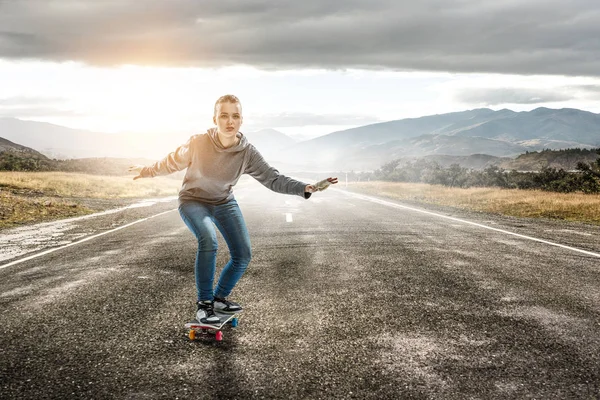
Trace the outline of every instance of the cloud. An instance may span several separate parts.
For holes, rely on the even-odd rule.
[[[596,99],[600,99],[600,85],[579,85],[575,86],[569,88],[571,89],[578,90],[584,92],[585,94],[586,95]]]
[[[0,108],[0,117],[7,118],[42,118],[51,117],[78,117],[82,116],[81,114],[72,110],[66,110],[54,108],[46,107],[31,107],[27,108],[23,107],[19,108]]]
[[[322,126],[357,125],[362,125],[380,122],[378,118],[368,116],[364,116],[352,114],[327,114],[297,113],[280,113],[282,114],[258,115],[253,115],[252,118],[245,118],[244,123],[251,126],[262,127],[274,127],[283,128],[290,127],[313,126],[317,125]]]
[[[553,86],[549,83],[544,87],[543,82],[538,81],[528,78],[531,82],[522,82],[523,86],[518,87],[518,82],[515,86],[497,87],[490,87],[483,83],[480,87],[472,86],[458,86],[451,89],[453,93],[451,100],[470,105],[491,106],[506,104],[518,104],[522,105],[565,102],[589,99],[600,99],[600,85],[592,83],[585,83],[565,84]],[[530,87],[525,87],[529,84],[533,85]]]
[[[67,100],[59,97],[44,97],[14,96],[12,97],[0,98],[0,117],[11,118],[57,117],[74,117],[81,116],[81,114],[64,106]]]
[[[51,104],[64,103],[66,99],[58,97],[40,97],[18,96],[12,96],[14,97],[0,98],[0,107],[18,107],[36,105],[47,105]]]
[[[541,89],[513,88],[466,88],[455,95],[455,100],[468,104],[476,104],[490,106],[502,104],[536,104],[566,101],[576,98],[571,94],[563,93],[558,91],[554,91]]]
[[[269,69],[314,68],[342,69],[351,68],[530,74],[550,74],[600,76],[600,3],[595,0],[518,0],[496,1],[465,0],[450,2],[443,0],[334,0],[325,2],[321,0],[220,0],[137,1],[23,0],[0,2],[0,58],[52,60],[56,61],[75,60],[97,65],[140,64],[210,67],[244,64]]]

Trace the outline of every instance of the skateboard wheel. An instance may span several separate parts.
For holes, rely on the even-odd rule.
[[[221,331],[217,331],[216,334],[216,341],[222,341],[223,337],[223,333]]]
[[[239,319],[235,318],[233,320],[232,318],[231,325],[231,326],[235,328],[236,327],[238,326],[238,320]]]
[[[190,340],[195,340],[196,334],[197,333],[193,330],[190,330],[188,335]]]

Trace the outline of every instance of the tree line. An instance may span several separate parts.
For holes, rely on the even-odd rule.
[[[56,160],[52,160],[34,155],[33,156],[25,155],[22,153],[12,152],[10,151],[0,152],[0,170],[5,171],[56,171],[59,167],[59,162]]]
[[[567,171],[561,168],[543,167],[540,171],[532,172],[525,172],[514,170],[509,171],[493,165],[481,170],[470,169],[462,167],[458,164],[453,164],[448,167],[442,167],[437,162],[420,159],[402,164],[400,160],[395,160],[387,163],[375,171],[349,174],[349,178],[360,181],[375,180],[434,184],[460,188],[481,187],[495,187],[511,189],[538,189],[547,191],[567,193],[578,192],[593,194],[600,193],[600,157],[594,162],[578,162],[575,170]],[[600,155],[600,148],[595,151]]]

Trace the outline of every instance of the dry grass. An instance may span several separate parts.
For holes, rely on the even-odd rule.
[[[590,195],[578,193],[565,194],[533,190],[501,189],[497,188],[471,188],[467,189],[453,188],[437,185],[409,183],[383,182],[348,183],[348,189],[367,194],[379,195],[401,200],[408,200],[472,210],[496,213],[519,217],[541,217],[600,224],[600,195]]]
[[[131,198],[156,197],[176,195],[181,184],[181,180],[164,177],[158,177],[150,179],[141,179],[133,181],[131,176],[102,176],[60,172],[0,172],[0,189],[16,191],[22,189],[41,192],[46,195],[52,196],[76,198]]]
[[[67,200],[44,196],[28,195],[15,195],[4,190],[0,191],[0,229],[26,224],[66,218],[89,214],[95,211],[79,203]]]
[[[0,228],[17,225],[86,214],[96,211],[81,204],[78,199],[88,198],[99,199],[118,199],[159,197],[176,195],[181,183],[180,179],[161,177],[133,181],[131,176],[126,177],[100,176],[73,173],[51,172],[0,172]],[[484,188],[458,189],[436,185],[384,182],[362,182],[348,184],[349,190],[388,197],[401,200],[409,200],[479,211],[490,212],[520,217],[542,217],[600,224],[600,195],[566,194],[537,191]]]

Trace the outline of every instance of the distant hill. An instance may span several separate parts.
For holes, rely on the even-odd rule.
[[[244,132],[250,143],[255,146],[266,159],[270,159],[275,157],[283,150],[295,144],[297,141],[283,133],[273,129],[263,129],[263,130],[248,132]]]
[[[538,171],[545,167],[568,170],[566,171],[575,170],[578,162],[595,163],[600,156],[600,149],[577,149],[551,150],[546,150],[539,152],[531,152],[520,155],[515,159],[504,160],[498,164],[501,168],[508,170],[529,171]]]
[[[491,166],[497,166],[506,170],[529,171],[540,171],[542,168],[547,167],[569,171],[575,170],[578,162],[582,162],[592,164],[600,157],[600,148],[596,149],[583,149],[576,148],[572,149],[552,150],[547,149],[539,152],[528,152],[520,155],[515,158],[505,157],[498,157],[482,154],[476,154],[468,156],[431,155],[420,157],[402,157],[398,158],[401,164],[414,161],[421,158],[430,161],[434,161],[442,167],[448,167],[453,164],[457,164],[462,167],[470,169],[481,170]]]
[[[42,170],[54,170],[54,162],[42,154],[35,150],[0,137],[0,170],[29,170],[33,171]]]
[[[35,149],[50,158],[63,159],[108,157],[117,158],[149,158],[158,159],[165,156],[187,140],[193,134],[165,134],[161,135],[113,134],[69,128],[44,122],[19,120],[14,118],[0,118],[0,137]]]
[[[520,155],[515,158],[505,157],[498,157],[482,154],[476,154],[468,156],[431,155],[420,157],[401,157],[397,158],[401,165],[415,161],[419,159],[424,159],[428,161],[433,161],[445,168],[455,164],[468,169],[481,170],[491,166],[497,166],[505,170],[530,171],[540,171],[542,168],[547,167],[569,171],[575,170],[579,162],[594,164],[600,157],[600,148],[596,149],[582,149],[576,148],[574,149],[550,150],[549,149],[538,152],[528,152]]]
[[[504,157],[498,157],[482,154],[475,154],[468,156],[458,156],[436,155],[423,156],[424,159],[437,162],[442,167],[446,168],[456,163],[462,167],[470,169],[481,170],[491,166],[498,166],[513,160],[512,158]]]
[[[153,160],[138,158],[134,159],[118,158],[88,158],[63,160],[51,159],[37,151],[28,147],[17,144],[0,137],[0,170],[33,171],[56,171],[73,172],[102,175],[129,175],[131,174],[127,171],[130,165],[149,165],[155,161]]]
[[[114,154],[123,146],[118,144],[118,136],[74,129],[43,122],[31,121],[24,121],[12,118],[0,118],[0,136],[33,148],[53,158],[70,158],[94,156],[101,152],[105,155],[111,154],[117,156],[125,154]]]
[[[592,147],[600,144],[600,115],[585,111],[574,109],[562,109],[558,110],[542,107],[528,112],[516,112],[506,109],[498,111],[488,115],[480,115],[469,121],[462,121],[441,129],[439,133],[451,136],[472,137],[481,137],[512,142],[529,147],[547,148],[551,149],[585,147]]]
[[[515,112],[507,109],[496,111],[489,109],[479,109],[461,112],[384,122],[340,131],[299,143],[281,154],[279,160],[312,160],[312,168],[317,164],[325,168],[350,169],[374,169],[386,162],[401,157],[417,157],[436,155],[468,156],[474,154],[485,154],[501,157],[514,157],[528,151],[539,151],[544,149],[591,148],[600,146],[600,115],[575,109],[559,109],[538,108],[529,112]]]
[[[6,152],[19,153],[25,155],[36,156],[42,158],[46,158],[44,155],[33,149],[16,143],[10,141],[1,137],[0,138],[0,153]]]

